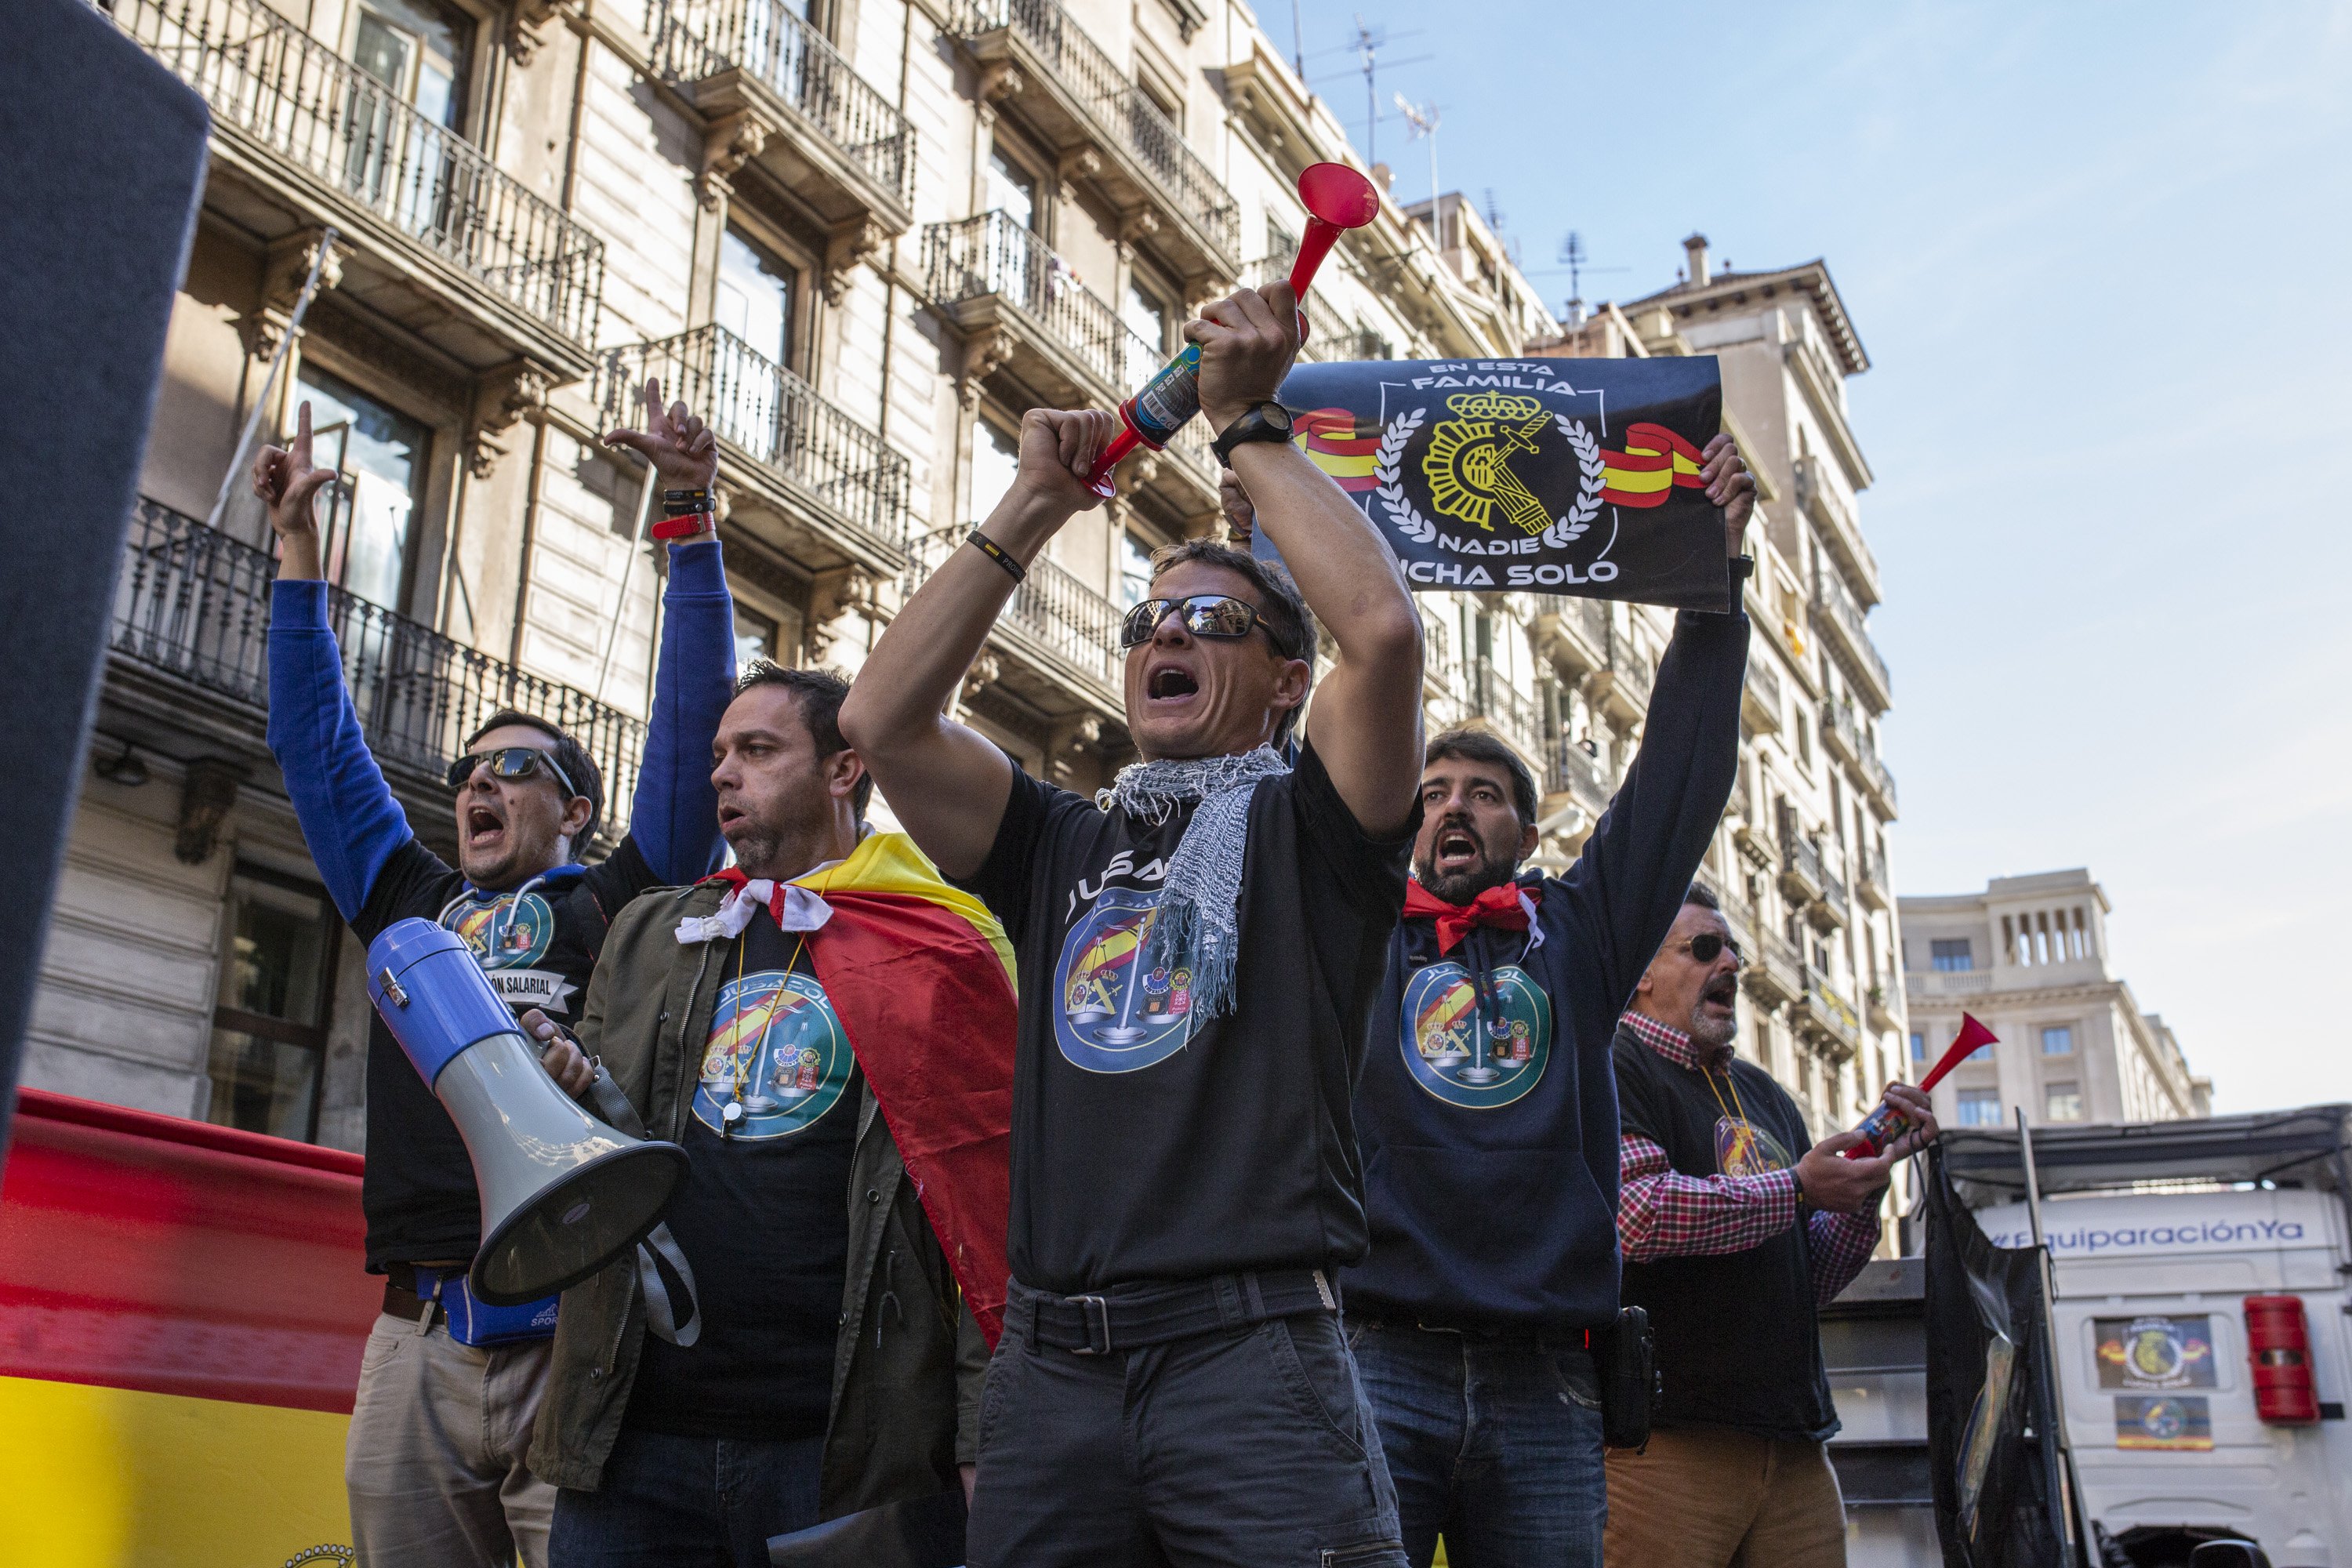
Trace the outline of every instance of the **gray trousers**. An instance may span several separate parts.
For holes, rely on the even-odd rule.
[[[523,1464],[549,1364],[551,1340],[483,1350],[457,1344],[437,1321],[423,1334],[415,1322],[381,1314],[366,1342],[346,1453],[346,1483],[360,1568],[507,1568],[520,1555],[523,1568],[544,1568],[555,1490],[532,1475]]]
[[[982,1394],[978,1476],[968,1535],[971,1568],[1406,1568],[1396,1507],[1373,1415],[1334,1313],[1316,1312],[1198,1335],[1169,1343],[1092,1357],[1031,1342],[1034,1294],[1015,1281]]]

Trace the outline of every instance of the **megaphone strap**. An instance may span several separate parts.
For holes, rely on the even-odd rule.
[[[665,1223],[656,1226],[636,1247],[637,1274],[646,1310],[648,1330],[663,1341],[688,1349],[698,1341],[702,1321],[698,1308],[697,1287],[691,1268]],[[677,1277],[679,1288],[678,1302],[674,1304],[656,1260],[667,1262]],[[677,1309],[678,1304],[685,1308],[682,1316]]]

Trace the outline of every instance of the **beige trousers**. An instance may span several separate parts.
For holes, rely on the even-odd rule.
[[[527,1470],[524,1461],[549,1363],[551,1340],[483,1350],[457,1344],[436,1320],[429,1332],[419,1334],[416,1323],[381,1314],[366,1342],[346,1453],[346,1483],[360,1568],[509,1568],[519,1552],[523,1568],[543,1568],[555,1491]]]
[[[1845,1568],[1845,1518],[1838,1485],[1822,1444],[1800,1440],[1775,1440],[1723,1428],[1675,1428],[1654,1432],[1646,1452],[1607,1451],[1608,1510],[1604,1539],[1605,1568]]]

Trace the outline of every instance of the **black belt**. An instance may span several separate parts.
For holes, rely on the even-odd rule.
[[[1021,1290],[1017,1307],[1029,1320],[1031,1343],[1091,1356],[1156,1345],[1214,1331],[1254,1325],[1275,1318],[1337,1310],[1338,1300],[1322,1270],[1289,1270],[1239,1274],[1164,1287],[1122,1287],[1108,1293],[1060,1296]]]
[[[382,1310],[384,1313],[411,1321],[422,1321],[436,1304],[417,1295],[415,1289],[416,1279],[415,1266],[403,1261],[388,1261],[386,1265],[387,1282],[383,1293]]]

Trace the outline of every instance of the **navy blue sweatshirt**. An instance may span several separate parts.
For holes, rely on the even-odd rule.
[[[1356,1100],[1371,1243],[1367,1260],[1342,1276],[1347,1311],[1368,1321],[1491,1330],[1596,1327],[1612,1321],[1619,1305],[1619,1115],[1611,1052],[1619,1016],[1673,921],[1727,802],[1738,769],[1738,718],[1750,624],[1745,615],[1683,611],[1657,675],[1641,750],[1611,806],[1564,878],[1520,877],[1540,904],[1533,933],[1478,927],[1441,960],[1432,921],[1405,918],[1396,930]],[[1492,1002],[1479,1006],[1472,976],[1489,975]]]
[[[673,547],[656,689],[626,838],[598,865],[558,867],[516,889],[478,889],[418,841],[369,750],[348,689],[323,582],[283,579],[273,584],[269,635],[269,742],[322,883],[363,943],[403,917],[435,919],[467,941],[494,984],[517,1011],[538,1005],[560,1022],[576,1023],[590,973],[612,918],[628,900],[649,887],[694,881],[715,866],[720,848],[709,763],[712,737],[731,694],[734,657],[732,610],[719,543],[701,542]],[[367,1165],[362,1188],[369,1265],[465,1260],[478,1245],[478,1202],[470,1163],[454,1123],[380,1023],[372,1019],[366,1071]]]

